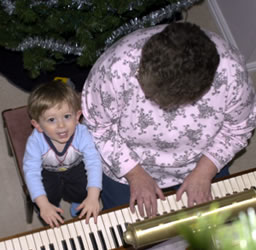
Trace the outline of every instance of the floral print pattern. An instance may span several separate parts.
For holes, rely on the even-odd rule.
[[[216,166],[219,170],[227,164],[234,156],[238,152],[245,147],[256,125],[256,103],[254,89],[245,69],[243,58],[237,50],[229,45],[222,39],[213,33],[205,31],[216,45],[220,58],[220,62],[214,80],[210,89],[202,98],[195,103],[179,107],[175,110],[165,111],[146,98],[136,78],[136,74],[143,45],[148,38],[163,29],[166,25],[160,25],[150,28],[138,30],[119,40],[102,55],[95,64],[86,80],[82,94],[82,104],[84,120],[92,134],[102,157],[105,174],[111,178],[122,183],[127,183],[123,176],[139,163],[157,182],[161,188],[167,187],[181,183],[184,179],[194,168],[202,155],[207,156]]]

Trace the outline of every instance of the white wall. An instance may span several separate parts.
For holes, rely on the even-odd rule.
[[[240,49],[246,59],[248,71],[256,70],[256,0],[208,0],[209,6],[225,38],[234,45]]]

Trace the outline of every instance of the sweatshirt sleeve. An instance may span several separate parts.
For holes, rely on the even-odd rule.
[[[139,163],[139,158],[136,153],[131,150],[124,139],[120,136],[119,125],[121,118],[123,108],[125,104],[125,99],[129,100],[129,91],[125,92],[124,88],[122,84],[125,80],[123,79],[121,63],[118,63],[110,69],[105,67],[104,64],[100,65],[95,64],[94,68],[89,75],[85,84],[82,94],[82,104],[83,114],[85,118],[85,122],[93,136],[98,149],[104,161],[110,168],[117,178],[119,178],[123,176]],[[126,72],[128,76],[130,72]]]
[[[245,67],[239,60],[235,61],[234,60],[229,62],[226,59],[226,67],[228,71],[226,80],[228,81],[226,92],[226,103],[224,113],[224,121],[220,130],[203,154],[209,158],[217,167],[219,170],[227,164],[235,155],[238,152],[247,146],[249,138],[252,136],[252,132],[256,125],[256,105],[255,90],[253,84],[246,71]]]
[[[101,189],[102,189],[102,163],[100,155],[97,150],[96,148],[92,137],[86,126],[79,124],[77,127],[77,134],[76,139],[79,146],[79,149],[82,153],[84,157],[85,169],[86,169],[88,178],[87,179],[88,182],[87,187],[97,187]]]
[[[46,193],[44,187],[43,187],[41,171],[42,171],[41,167],[42,163],[41,156],[42,154],[39,139],[34,130],[32,134],[28,139],[23,160],[23,168],[25,181],[29,191],[32,201],[33,201],[38,197],[42,195],[46,195]]]

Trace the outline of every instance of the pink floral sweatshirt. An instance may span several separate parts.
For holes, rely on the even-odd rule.
[[[123,176],[139,163],[157,182],[161,188],[172,186],[183,182],[184,178],[195,168],[198,161],[202,155],[206,156],[215,164],[219,171],[233,158],[235,154],[245,147],[256,125],[256,102],[254,88],[246,72],[243,59],[239,52],[214,33],[205,32],[216,45],[220,58],[220,62],[214,80],[210,89],[201,99],[192,105],[187,105],[170,112],[164,111],[151,101],[146,99],[135,76],[139,63],[141,50],[145,42],[149,37],[163,29],[166,25],[160,25],[154,27],[138,30],[121,39],[108,49],[97,61],[93,67],[85,83],[82,95],[82,105],[85,122],[92,134],[98,149],[102,156],[104,173],[111,178],[122,183],[128,183]]]

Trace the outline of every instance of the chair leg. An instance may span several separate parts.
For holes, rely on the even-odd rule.
[[[25,195],[24,199],[25,205],[26,216],[26,220],[28,224],[31,224],[33,219],[33,215],[34,205],[29,195]]]
[[[9,156],[13,157],[13,153],[9,139],[8,134],[8,133],[5,126],[4,127],[5,137],[7,146],[8,154]]]

